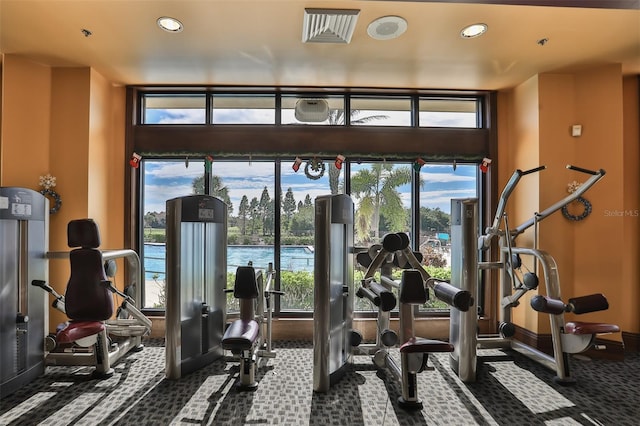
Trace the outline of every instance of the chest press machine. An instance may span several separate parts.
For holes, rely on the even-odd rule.
[[[74,248],[71,252],[51,252],[46,256],[51,259],[69,258],[71,273],[64,296],[60,295],[43,280],[33,280],[32,285],[43,289],[54,297],[53,307],[66,315],[71,320],[55,334],[46,337],[45,365],[72,366],[84,365],[95,367],[92,376],[101,379],[111,377],[114,372],[112,365],[129,352],[143,350],[142,337],[151,331],[151,321],[139,310],[135,299],[129,295],[130,289],[136,288],[135,283],[142,277],[138,255],[132,250],[100,250],[100,237],[97,223],[91,219],[78,219],[69,222],[67,229],[69,247]],[[115,261],[118,257],[129,261],[129,285],[124,293],[119,291],[108,278],[115,275]],[[116,311],[113,300],[115,294],[123,299]]]

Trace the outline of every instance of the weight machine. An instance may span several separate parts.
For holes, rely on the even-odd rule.
[[[166,261],[166,378],[177,379],[206,365],[223,356],[222,339],[226,317],[226,298],[224,292],[226,286],[227,214],[227,206],[221,199],[207,195],[191,195],[167,200],[166,205],[167,220]]]
[[[30,189],[13,187],[0,187],[0,367],[0,398],[7,396],[45,372],[43,342],[48,325],[44,323],[47,316],[47,308],[44,293],[28,284],[35,279],[46,279],[48,275],[48,262],[46,258],[48,247],[49,208],[47,199],[41,194]]]
[[[375,344],[356,348],[362,353],[373,354],[373,362],[379,368],[387,368],[400,383],[403,393],[398,399],[400,406],[408,410],[421,409],[423,405],[418,396],[417,374],[427,369],[428,354],[439,352],[452,352],[455,346],[448,342],[416,337],[414,327],[414,309],[417,305],[426,303],[429,297],[428,289],[432,290],[437,298],[462,311],[468,311],[473,304],[471,293],[431,277],[421,264],[421,254],[412,252],[409,246],[409,238],[405,233],[388,234],[383,238],[382,245],[374,245],[368,251],[359,253],[356,260],[367,269],[356,296],[370,300],[378,309],[377,335]],[[396,305],[395,290],[398,294],[399,304],[399,335],[389,328],[389,313]],[[399,367],[389,352],[389,348],[394,346],[399,343],[401,364]],[[390,277],[394,267],[403,269],[401,281],[397,282]],[[380,282],[376,281],[374,275],[380,269]]]
[[[230,323],[223,336],[221,342],[223,349],[230,351],[234,357],[240,360],[240,370],[239,379],[236,385],[239,391],[252,391],[257,389],[258,384],[255,378],[256,369],[260,359],[275,358],[276,354],[272,347],[272,318],[273,308],[271,296],[282,296],[284,292],[270,289],[276,272],[270,263],[266,272],[266,283],[261,270],[256,273],[255,268],[250,264],[246,266],[237,267],[234,288],[224,290],[228,292],[233,292],[235,298],[239,299],[240,308],[239,317]]]
[[[569,165],[568,169],[588,174],[589,178],[573,192],[515,228],[510,228],[506,209],[507,201],[522,177],[545,169],[544,166],[524,171],[516,170],[502,191],[494,220],[478,239],[477,199],[452,200],[452,284],[469,291],[477,297],[479,272],[485,270],[497,270],[501,272],[500,285],[499,336],[477,336],[478,313],[471,311],[452,314],[451,327],[451,342],[457,346],[450,358],[450,365],[464,382],[476,381],[477,348],[509,348],[519,351],[551,369],[556,371],[555,381],[561,384],[570,384],[576,382],[571,375],[568,355],[585,351],[594,344],[596,334],[619,332],[618,325],[599,323],[565,322],[563,312],[572,312],[578,314],[607,309],[608,305],[605,297],[600,294],[573,298],[566,304],[562,301],[558,269],[554,258],[548,253],[537,248],[537,234],[539,222],[576,200],[602,178],[606,174],[604,170],[593,171]],[[542,270],[546,296],[539,295],[532,298],[531,305],[536,311],[549,313],[552,333],[553,356],[513,339],[515,327],[511,322],[511,310],[519,305],[519,299],[529,291],[537,289],[539,282],[537,273],[539,264]],[[478,250],[488,250],[496,239],[499,240],[500,260],[496,262],[478,262]],[[534,226],[534,248],[516,247],[516,237]],[[533,263],[533,271],[527,270],[521,257],[529,257]]]
[[[137,284],[142,278],[142,271],[137,253],[132,250],[99,250],[100,238],[97,224],[91,219],[78,219],[68,223],[68,244],[70,248],[77,247],[70,252],[47,252],[47,259],[69,259],[71,263],[71,274],[64,296],[59,294],[43,280],[33,280],[31,284],[51,294],[55,298],[51,306],[71,318],[54,334],[50,334],[44,339],[45,347],[45,363],[49,366],[95,366],[92,377],[102,379],[112,376],[114,371],[111,366],[129,352],[143,350],[142,337],[151,331],[152,323],[140,310],[136,300],[140,300],[140,288]],[[128,266],[127,284],[124,292],[119,291],[108,278],[114,278],[116,271],[116,262],[118,258],[126,259]],[[114,308],[113,300],[114,294],[122,299],[113,319]]]

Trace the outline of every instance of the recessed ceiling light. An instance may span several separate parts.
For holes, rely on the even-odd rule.
[[[488,27],[485,23],[478,23],[465,27],[461,32],[461,36],[464,38],[472,38],[477,37],[483,34],[487,31]]]
[[[370,23],[367,29],[368,36],[378,40],[388,40],[396,38],[403,34],[407,28],[407,21],[403,18],[399,16],[385,16],[377,19]]]
[[[160,28],[168,32],[176,33],[182,31],[183,27],[182,23],[178,20],[174,18],[170,17],[161,17],[157,19],[157,23]]]

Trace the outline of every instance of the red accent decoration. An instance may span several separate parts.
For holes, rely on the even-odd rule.
[[[486,173],[487,172],[492,161],[491,159],[487,158],[483,158],[482,162],[480,165],[480,170],[484,173]]]
[[[345,158],[343,155],[339,155],[336,157],[335,164],[336,168],[340,170],[342,167],[343,161],[344,163]]]
[[[137,169],[138,167],[139,169],[139,164],[142,157],[138,154],[134,152],[130,160],[129,161],[130,166]]]
[[[298,157],[297,156],[292,166],[292,168],[295,172],[299,172],[298,171],[302,162],[302,160]]]

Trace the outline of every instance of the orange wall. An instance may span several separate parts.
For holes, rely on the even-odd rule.
[[[123,248],[124,234],[124,202],[123,198],[124,178],[124,88],[114,86],[91,68],[50,68],[6,54],[3,61],[3,95],[1,147],[3,153],[0,177],[2,186],[19,186],[37,189],[39,176],[49,172],[57,178],[56,190],[63,201],[59,212],[50,216],[49,251],[68,251],[66,232],[67,223],[73,219],[92,217],[99,223],[103,248]],[[68,261],[55,259],[49,261],[49,282],[59,293],[63,293],[69,276]],[[50,308],[49,329],[54,330],[57,324],[65,321],[67,317]],[[115,281],[119,288],[123,287],[124,265],[119,260],[119,271]]]
[[[537,94],[538,90],[538,77],[533,77],[507,94],[503,93],[499,96],[501,126],[500,133],[507,132],[500,135],[498,153],[501,166],[499,170],[499,186],[500,192],[516,169],[527,170],[540,165],[538,145],[540,123]],[[536,174],[523,177],[519,182],[517,188],[510,197],[506,209],[508,215],[509,225],[512,228],[527,220],[536,212],[540,210],[538,195],[539,191],[539,176]],[[528,314],[527,310],[521,308],[512,310],[512,322],[535,332],[538,332],[537,318]],[[517,239],[519,246],[533,246],[533,232],[527,231]],[[528,306],[531,295],[527,294],[521,301],[521,306]],[[532,269],[533,265],[529,262],[526,266]],[[523,256],[524,262],[529,260]]]
[[[13,55],[3,55],[2,87],[2,125],[0,136],[0,148],[2,152],[0,170],[0,186],[12,186],[23,187],[39,190],[39,176],[49,173],[49,132],[50,116],[51,72],[49,67],[42,66]]]
[[[610,305],[610,310],[579,316],[567,315],[567,320],[577,319],[585,321],[618,323],[624,331],[637,332],[639,324],[637,310],[629,301],[629,295],[638,295],[638,219],[624,216],[624,211],[637,209],[640,159],[638,155],[638,93],[631,86],[625,90],[627,100],[623,103],[623,79],[620,65],[608,65],[571,73],[544,73],[513,89],[500,94],[499,120],[507,120],[510,124],[500,128],[499,141],[501,160],[508,162],[509,168],[501,167],[500,181],[504,184],[515,168],[525,169],[538,164],[532,164],[535,159],[548,168],[535,176],[525,176],[521,182],[537,180],[539,186],[518,186],[518,197],[526,197],[528,202],[516,197],[510,209],[519,222],[531,216],[532,208],[544,209],[567,195],[567,184],[573,181],[584,182],[589,176],[564,169],[566,163],[592,169],[604,168],[608,174],[583,196],[592,203],[593,211],[589,217],[579,222],[568,221],[558,212],[541,222],[539,234],[539,248],[550,253],[558,264],[563,299],[597,292],[606,294]],[[513,314],[515,323],[537,333],[549,333],[549,317],[531,310],[527,298]],[[583,125],[582,137],[571,137],[570,129],[573,124]],[[622,335],[611,335],[606,338],[620,340]],[[518,238],[519,246],[528,241]],[[624,217],[615,217],[616,212],[622,212]]]

